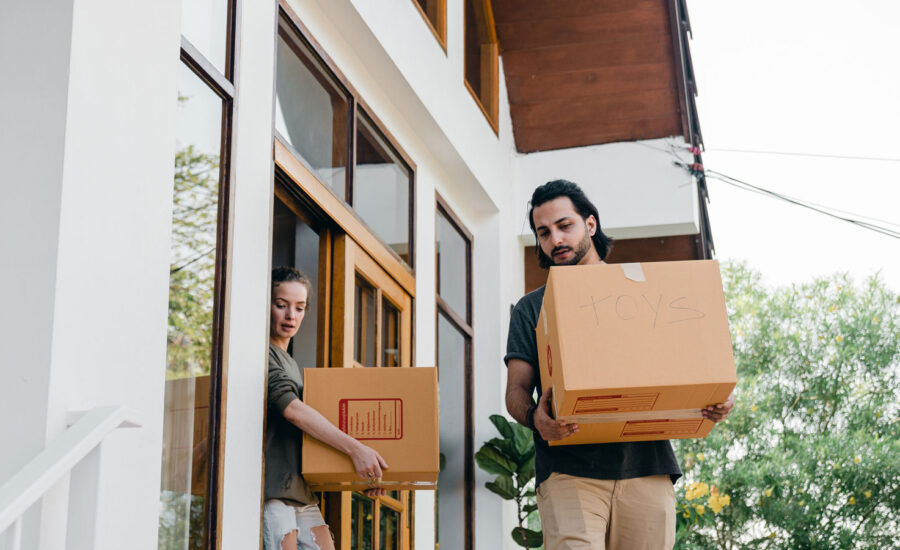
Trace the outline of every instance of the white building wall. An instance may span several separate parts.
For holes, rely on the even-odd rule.
[[[2,397],[3,480],[15,472],[65,429],[67,413],[103,405],[126,405],[138,411],[143,427],[115,432],[104,442],[100,456],[99,531],[92,548],[120,548],[130,540],[154,548],[157,531],[166,319],[174,147],[176,71],[179,45],[179,3],[170,1],[138,4],[104,0],[87,0],[75,3],[4,2],[0,12],[2,92],[2,182],[3,266],[0,281],[3,294]],[[28,525],[25,548],[64,548],[68,490],[61,484],[44,498],[41,523]],[[79,492],[73,489],[72,500],[79,504]]]
[[[699,206],[695,179],[684,167],[674,165],[674,161],[689,165],[694,161],[682,136],[668,138],[607,144],[522,155],[517,155],[515,161],[516,190],[521,204],[526,204],[536,186],[554,179],[567,179],[580,185],[598,208],[602,229],[612,237],[623,239],[693,234],[699,233]],[[523,208],[518,215],[522,223],[518,231],[524,243],[535,244],[527,219],[527,211]]]

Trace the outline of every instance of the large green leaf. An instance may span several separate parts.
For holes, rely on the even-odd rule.
[[[533,512],[538,509],[538,508],[537,504],[525,504],[522,509],[525,514],[527,515],[532,513]]]
[[[531,430],[517,423],[513,425],[513,441],[519,455],[528,455],[529,450],[533,451],[533,434]]]
[[[510,424],[504,416],[498,415],[491,415],[489,418],[494,425],[503,437],[507,439],[512,439],[514,436],[513,429]]]
[[[507,475],[499,475],[494,481],[485,483],[486,488],[497,494],[506,500],[514,500],[518,495],[511,476]]]
[[[542,533],[521,527],[517,527],[513,529],[511,534],[515,542],[521,546],[527,548],[537,548],[543,544],[543,538]]]
[[[519,457],[513,441],[508,439],[493,438],[487,442],[487,443],[493,446],[504,454],[508,458],[518,464],[520,457]]]
[[[523,485],[535,477],[535,458],[533,454],[517,467],[517,474],[519,483]]]
[[[511,475],[515,473],[517,465],[497,449],[489,444],[484,444],[475,455],[475,460],[480,468],[490,473]]]

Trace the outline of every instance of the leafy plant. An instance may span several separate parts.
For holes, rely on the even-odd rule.
[[[686,477],[678,489],[678,547],[688,549],[786,548],[900,548],[900,424],[900,298],[875,277],[857,285],[844,274],[817,280],[812,283],[772,289],[762,285],[760,275],[742,264],[725,266],[723,274],[738,377],[735,407],[727,422],[716,427],[707,439],[673,441]]]
[[[510,423],[502,415],[491,415],[490,419],[502,437],[493,438],[484,444],[475,455],[475,460],[481,469],[497,476],[495,480],[484,484],[488,489],[506,500],[515,501],[517,508],[517,516],[518,526],[512,530],[511,536],[517,544],[527,549],[538,548],[543,544],[542,532],[527,528],[529,516],[538,508],[534,501],[535,453],[531,430],[517,423]]]

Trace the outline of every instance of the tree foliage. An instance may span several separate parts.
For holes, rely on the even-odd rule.
[[[219,162],[218,156],[200,152],[192,144],[178,149],[175,161],[174,196],[170,269],[167,351],[167,379],[209,374],[210,357],[212,346],[212,329],[215,277],[215,255],[217,231]]]
[[[738,375],[735,408],[730,417],[703,440],[680,440],[675,447],[686,476],[678,491],[678,548],[900,548],[896,535],[900,532],[900,336],[900,300],[876,277],[856,286],[847,276],[836,276],[786,288],[768,289],[762,285],[759,274],[742,265],[731,265],[722,270]]]

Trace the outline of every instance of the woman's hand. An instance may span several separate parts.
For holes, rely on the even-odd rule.
[[[349,454],[358,475],[363,479],[368,480],[373,486],[380,482],[383,474],[383,470],[388,468],[388,465],[378,452],[359,442]]]

